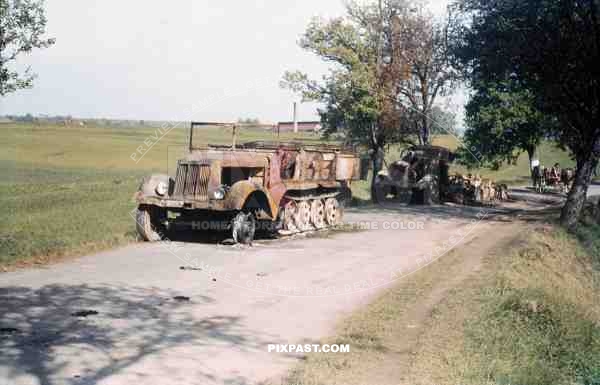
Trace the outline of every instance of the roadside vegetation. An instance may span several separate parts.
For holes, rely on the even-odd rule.
[[[554,227],[533,228],[514,241],[515,245],[506,253],[497,253],[486,261],[488,269],[472,284],[455,292],[435,309],[435,315],[427,324],[411,369],[411,378],[415,384],[426,384],[428,379],[439,383],[544,385],[549,384],[581,384],[590,385],[600,383],[600,305],[597,300],[600,290],[596,282],[600,273],[598,269],[598,254],[590,254],[573,237]],[[423,364],[428,360],[430,367]]]
[[[431,385],[470,384],[518,384],[522,385],[577,384],[600,384],[600,289],[597,283],[600,277],[599,230],[597,223],[580,226],[581,233],[575,237],[553,224],[523,225],[504,245],[500,245],[456,285],[440,292],[439,286],[464,272],[464,255],[457,251],[446,256],[427,268],[403,280],[364,309],[354,313],[339,325],[336,335],[326,341],[330,343],[351,343],[351,354],[311,354],[285,379],[289,383],[308,385],[325,384],[375,384],[398,383]]]

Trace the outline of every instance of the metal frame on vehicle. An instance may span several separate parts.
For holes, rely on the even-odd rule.
[[[283,221],[283,227],[305,229],[309,227],[306,221],[309,216],[311,221],[320,224],[319,213],[325,216],[325,207],[327,203],[336,210],[341,210],[341,199],[348,196],[349,184],[360,177],[360,162],[355,153],[338,145],[293,142],[258,141],[236,144],[237,129],[243,125],[232,123],[192,122],[190,127],[188,153],[183,159],[178,160],[175,178],[165,175],[153,175],[143,181],[135,197],[141,211],[152,212],[173,211],[184,217],[211,217],[220,216],[232,221],[232,226],[241,223],[240,227],[249,226],[249,212],[252,217],[251,221],[265,220],[273,222]],[[216,145],[194,146],[194,128],[203,126],[233,127],[232,146]],[[149,235],[141,231],[143,239],[157,238],[153,233]],[[310,215],[306,213],[306,204],[310,204]],[[153,226],[138,227],[138,232]],[[245,219],[240,219],[241,211]],[[294,204],[300,213],[295,212]],[[160,218],[169,218],[165,214]]]

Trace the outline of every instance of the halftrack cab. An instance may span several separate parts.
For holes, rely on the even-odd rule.
[[[395,197],[416,204],[425,204],[438,203],[443,200],[447,192],[449,181],[448,173],[450,164],[454,159],[455,155],[449,149],[439,146],[421,145],[411,147],[404,151],[401,159],[390,164],[387,170],[378,175],[376,181],[376,190],[382,199],[391,194]]]

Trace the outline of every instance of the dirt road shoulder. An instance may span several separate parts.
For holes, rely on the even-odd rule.
[[[310,355],[305,362],[295,369],[284,382],[307,385],[316,384],[375,384],[379,385],[408,383],[408,373],[420,337],[425,331],[426,324],[431,317],[435,317],[436,306],[481,271],[483,258],[495,251],[501,250],[513,241],[525,225],[513,223],[501,224],[497,223],[492,226],[486,225],[479,230],[475,238],[450,252],[450,253],[424,269],[404,279],[363,309],[358,311],[340,323],[336,337],[331,337],[330,343],[350,344],[351,352],[347,354]]]

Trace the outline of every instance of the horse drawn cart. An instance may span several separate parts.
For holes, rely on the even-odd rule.
[[[539,163],[534,164],[532,172],[533,176],[533,183],[535,191],[542,193],[550,192],[567,193],[571,187],[575,174],[574,168],[567,168],[561,169],[559,164],[557,163],[551,168],[543,167]]]

